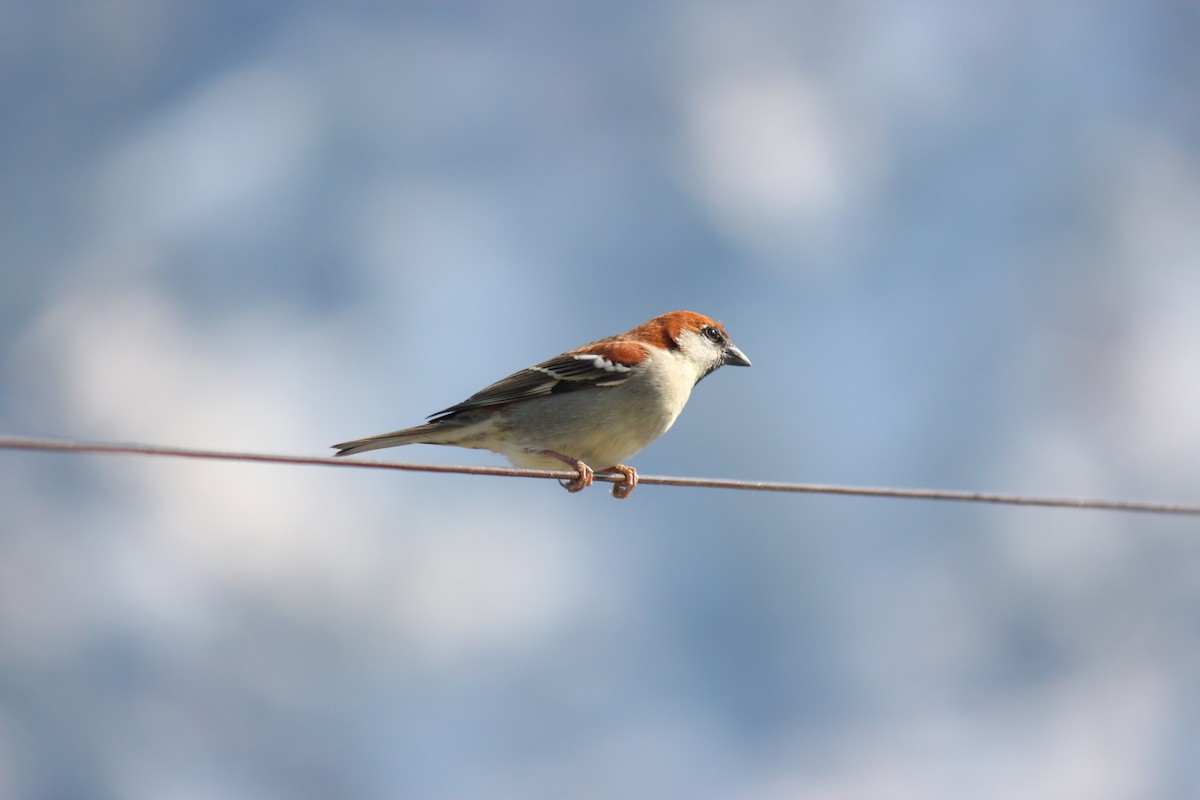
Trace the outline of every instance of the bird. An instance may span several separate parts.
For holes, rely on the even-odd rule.
[[[623,463],[653,442],[674,424],[697,382],[724,365],[751,367],[751,362],[731,340],[722,323],[692,311],[673,311],[656,317],[628,331],[586,344],[514,373],[490,385],[461,402],[428,416],[426,424],[333,445],[338,457],[384,448],[420,443],[488,450],[504,455],[513,466],[535,469],[558,469],[565,463],[578,474],[573,480],[559,482],[570,492],[578,492],[593,484],[594,465],[602,466],[599,472],[620,473],[625,479],[614,485],[612,496],[626,499],[637,484],[637,471]]]

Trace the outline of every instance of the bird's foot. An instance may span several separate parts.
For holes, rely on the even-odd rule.
[[[618,472],[622,474],[625,480],[622,483],[614,484],[611,494],[616,499],[626,499],[636,486],[638,482],[638,477],[635,469],[626,465],[618,464],[607,468],[602,472]]]
[[[539,455],[547,456],[558,460],[570,466],[577,471],[578,475],[574,480],[566,481],[560,479],[559,484],[569,492],[576,493],[587,487],[592,485],[594,478],[594,470],[581,460],[550,450],[535,451]]]

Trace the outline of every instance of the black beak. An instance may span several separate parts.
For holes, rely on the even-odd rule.
[[[722,364],[727,365],[748,367],[752,365],[750,361],[734,344],[729,344],[724,350]]]

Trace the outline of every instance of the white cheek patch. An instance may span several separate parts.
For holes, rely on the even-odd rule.
[[[679,357],[687,361],[692,370],[693,377],[691,381],[693,385],[720,366],[722,357],[722,347],[693,331],[685,330],[676,339]]]

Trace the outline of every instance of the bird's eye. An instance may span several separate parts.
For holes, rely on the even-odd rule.
[[[714,342],[721,342],[723,338],[719,330],[712,325],[703,327],[701,332],[705,337]]]

